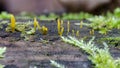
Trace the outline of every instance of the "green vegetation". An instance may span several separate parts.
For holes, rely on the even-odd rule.
[[[58,63],[56,61],[50,60],[52,66],[59,68],[65,68],[65,66]]]
[[[93,16],[94,15],[87,13],[82,12],[78,13],[67,13],[59,14],[51,13],[47,15],[42,14],[37,16],[39,19],[44,20],[55,20],[56,18],[60,18],[64,20],[77,20],[89,18]],[[23,16],[27,18],[32,18],[36,15],[30,14],[28,14],[24,12],[19,15],[22,17],[23,17]]]
[[[96,17],[96,16],[89,13],[81,12],[79,13],[66,13],[60,14],[50,13],[46,15],[42,14],[37,16],[39,19],[44,20],[54,20],[59,17],[60,18],[64,20],[67,20],[65,19],[70,20],[78,20],[90,18],[94,17],[92,18]],[[111,17],[115,17],[120,18],[120,8],[116,8],[113,13],[109,12],[108,11],[105,15],[101,15],[108,18]],[[23,12],[21,13],[17,16],[16,15],[17,20],[19,18],[23,18],[21,19],[26,18],[30,18],[28,19],[33,18],[37,15],[33,14],[32,14],[25,12]],[[9,19],[11,14],[10,14],[6,12],[1,12],[0,17],[0,19]]]
[[[21,33],[21,37],[25,38],[25,40],[28,40],[30,35],[34,35],[37,29],[38,30],[42,33],[40,34],[46,35],[48,32],[48,28],[45,26],[40,26],[37,20],[36,19],[35,17],[34,22],[28,21],[30,22],[23,23],[25,22],[17,22],[16,23],[15,18],[12,14],[11,17],[10,22],[11,20],[10,24],[8,23],[4,23],[0,24],[2,30],[2,25],[4,25],[8,24],[8,27],[6,29],[7,32],[20,32]],[[33,26],[34,26],[34,27],[33,28]]]
[[[42,20],[54,20],[59,17],[61,17],[59,15],[52,13],[51,12],[48,16],[46,15],[41,15],[37,17],[40,18]]]
[[[23,40],[28,40],[30,35],[36,34],[35,33],[35,31],[33,27],[32,28],[33,23],[29,21],[30,22],[23,23],[25,22],[16,22],[16,26],[14,26],[15,30],[14,32],[20,32],[21,33],[21,37],[25,39]],[[6,29],[7,32],[12,32],[12,31],[11,27],[9,23],[7,23],[8,25]]]
[[[48,16],[44,15],[36,16],[42,20],[54,20],[59,17],[64,20],[66,19],[69,20],[73,20],[78,19],[76,20],[86,19],[90,21],[91,23],[85,25],[89,27],[90,27],[95,30],[97,30],[100,32],[98,33],[105,34],[106,36],[107,32],[108,32],[112,30],[113,29],[120,29],[120,8],[116,8],[113,13],[108,12],[106,15],[93,16],[92,14],[82,12],[78,13],[70,13],[68,14],[64,13],[60,16],[56,14],[52,13],[51,12]],[[10,18],[10,14],[5,12],[3,12],[0,14],[0,18],[2,19],[6,19]],[[16,18],[29,17],[27,18],[32,18],[36,15],[26,14],[28,13],[23,13],[19,16],[21,17],[16,16]],[[84,26],[84,23],[83,24]]]
[[[120,8],[116,8],[118,9],[115,9],[113,13],[108,12],[106,15],[93,16],[92,14],[84,13],[85,12],[77,13],[67,13],[69,14],[64,13],[60,16],[53,13],[51,13],[47,16],[48,15],[41,15],[36,17],[39,18],[42,20],[52,20],[54,19],[55,21],[55,18],[60,17],[62,21],[63,20],[68,19],[70,20],[77,19],[77,20],[86,19],[92,23],[86,23],[82,22],[80,23],[80,27],[81,29],[83,24],[84,25],[91,28],[90,34],[94,35],[94,31],[96,31],[96,30],[100,32],[98,33],[105,34],[106,36],[107,32],[108,32],[112,30],[113,29],[119,30],[120,28]],[[47,34],[48,30],[48,28],[44,26],[41,26],[39,25],[37,20],[33,23],[29,23],[31,24],[27,23],[23,24],[15,22],[15,19],[12,15],[11,20],[11,24],[8,24],[8,28],[7,26],[6,31],[11,32],[18,31],[22,33],[21,37],[22,36],[31,35],[35,34],[36,30],[36,29],[40,30],[41,33],[45,35]],[[60,21],[61,23],[58,22],[57,29],[58,27],[58,34],[61,36],[63,33],[65,29],[64,28],[62,25],[63,23],[64,22]],[[16,20],[17,19],[24,17],[28,17],[28,19],[30,19],[34,17],[35,17],[35,15],[24,13],[22,13],[19,18],[19,16],[16,16]],[[0,14],[1,18],[2,19],[6,19],[10,18],[11,14],[4,12],[3,12]],[[69,33],[70,29],[70,23],[68,23],[67,26],[67,34]],[[0,25],[0,29],[4,28],[3,27],[3,26],[1,26],[2,24],[3,25],[3,23],[0,23]],[[79,35],[79,31],[77,29],[76,32],[77,30],[76,34],[77,36]],[[74,33],[73,29],[72,32]],[[7,23],[4,23],[4,25],[5,24]],[[34,29],[33,27],[34,25]]]
[[[3,53],[6,51],[6,47],[2,48],[1,46],[0,49],[0,58],[3,58],[4,57]]]
[[[69,14],[65,13],[64,13],[60,15],[59,14],[51,13],[47,15],[41,14],[43,15],[38,15],[37,17],[42,20],[55,20],[56,18],[60,18],[64,20],[75,20],[73,19],[77,20],[89,18],[94,16],[93,15],[88,13],[81,12],[79,13],[67,13]],[[21,13],[17,16],[15,17],[18,19],[30,19],[35,17],[36,15],[24,12]],[[10,15],[12,15],[6,12],[2,12],[0,15],[0,19],[10,19]]]
[[[97,30],[100,32],[98,33],[105,34],[106,36],[107,32],[108,32],[112,30],[113,29],[120,29],[120,8],[116,8],[113,13],[108,12],[106,15],[101,15],[97,16],[87,13],[82,12],[78,13],[70,13],[66,14],[68,13],[63,13],[62,15],[58,15],[53,13],[51,13],[47,15],[43,15],[37,16],[40,20],[54,20],[59,17],[60,18],[63,20],[67,20],[65,19],[70,20],[78,20],[85,19],[91,22],[92,23],[86,24],[85,25],[95,30]],[[29,19],[34,18],[32,17],[36,17],[34,16],[36,15],[28,14],[24,12],[23,14],[22,12],[20,16],[16,16],[17,20],[19,18],[25,17]],[[4,12],[3,11],[0,15],[0,18],[3,19],[9,19],[11,14]],[[84,23],[83,24],[84,26]]]
[[[0,17],[0,19],[10,19],[10,15],[12,15],[6,12],[1,12]]]
[[[99,30],[99,33],[104,34],[108,33],[107,32],[112,30],[113,29],[120,29],[120,19],[115,17],[108,17],[101,16],[97,16],[87,19],[92,22],[91,23],[86,25],[89,27],[90,27],[95,30]]]
[[[104,41],[108,43],[109,44],[117,46],[120,44],[120,37],[104,37],[106,38],[101,38],[100,41]]]
[[[113,29],[120,29],[120,8],[116,8],[113,13],[108,12],[106,15],[92,16],[94,17],[88,18],[86,19],[88,20],[92,23],[86,24],[85,25],[89,27],[90,27],[95,30],[98,30],[100,32],[98,33],[105,34]]]
[[[4,56],[4,54],[2,54],[6,51],[6,47],[2,47],[4,48],[0,47],[0,58],[1,60]],[[1,65],[0,63],[0,68],[3,68],[4,66],[5,65]]]
[[[112,29],[116,29],[119,30],[120,29],[120,20],[118,14],[120,13],[120,9],[118,8],[114,12],[113,14],[109,12],[109,13],[108,12],[106,16],[104,16],[102,15],[102,16],[93,16],[94,15],[88,14],[88,13],[84,13],[82,12],[80,14],[63,14],[63,16],[61,16],[62,19],[78,19],[79,18],[79,21],[80,19],[83,19],[85,18],[90,21],[91,23],[84,23],[84,22],[82,22],[82,21],[80,22],[80,28],[82,28],[82,25],[88,26],[87,27],[93,28],[91,29],[90,34],[94,35],[94,31],[96,31],[96,30],[99,31],[99,33],[101,33],[101,34],[105,34],[106,36],[107,32],[111,31]],[[37,19],[34,19],[34,22],[33,23],[32,22],[30,24],[29,23],[18,23],[15,20],[14,16],[13,15],[10,15],[11,16],[11,24],[8,24],[8,27],[6,29],[7,32],[15,32],[15,31],[21,32],[21,36],[27,38],[27,36],[35,34],[36,30],[39,30],[43,35],[46,35],[48,33],[48,28],[46,26],[40,26],[37,20]],[[63,27],[63,20],[60,20],[61,21],[57,20],[58,24],[57,24],[58,33],[59,35],[62,36],[63,33],[65,29],[64,29],[64,27]],[[59,17],[56,15],[52,13],[50,14],[50,16],[48,15],[48,17],[50,17],[50,18],[56,18],[56,17]],[[67,24],[67,35],[69,33],[70,30],[70,26],[69,27],[70,23],[68,22],[68,24]],[[74,31],[74,30],[71,31],[73,32],[74,35],[76,34],[76,36],[79,36],[79,31],[78,30],[76,30],[77,32]],[[2,26],[0,25],[0,28],[2,29]],[[81,18],[79,18],[80,16]],[[5,12],[4,15],[5,15]],[[6,13],[7,16],[7,13]],[[78,17],[78,18],[75,17]],[[34,25],[34,28],[33,28]],[[74,33],[76,33],[74,34]],[[8,14],[9,15],[9,14]],[[23,15],[24,15],[24,14]],[[39,16],[38,16],[39,17]],[[65,17],[65,18],[64,18]],[[3,24],[2,24],[3,25]]]
[[[116,8],[114,11],[113,15],[112,13],[111,15],[110,12],[108,16],[110,16],[114,15],[116,17],[120,18],[120,8]]]
[[[89,18],[93,17],[93,15],[88,13],[81,12],[79,13],[68,13],[70,14],[65,13],[62,15],[62,19],[67,20],[79,20]]]
[[[114,29],[119,30],[120,30],[120,8],[116,8],[113,13],[108,12],[106,15],[93,16],[92,14],[84,13],[83,12],[79,13],[71,13],[67,14],[65,13],[60,16],[53,13],[51,13],[47,16],[48,15],[41,15],[36,17],[42,20],[54,20],[59,17],[59,18],[63,19],[61,20],[57,20],[57,24],[58,34],[61,36],[62,36],[64,31],[65,31],[63,24],[63,22],[62,20],[77,20],[85,19],[91,22],[89,23],[85,23],[81,21],[80,24],[80,28],[84,27],[82,25],[86,26],[91,28],[90,34],[94,35],[94,29],[96,32],[96,30],[100,32],[98,33],[105,34],[106,36],[107,32],[108,32]],[[75,46],[78,47],[83,50],[87,53],[89,54],[88,57],[88,59],[92,61],[95,66],[93,67],[96,68],[120,68],[120,59],[114,59],[111,55],[109,51],[108,45],[105,44],[107,43],[103,43],[105,47],[103,48],[98,48],[93,42],[94,38],[93,38],[88,42],[87,43],[82,40],[77,40],[76,38],[69,36],[67,37],[69,38],[61,37],[64,42],[66,42]],[[35,34],[36,30],[38,30],[42,33],[40,34],[46,35],[48,32],[48,28],[44,26],[41,26],[38,22],[36,18],[35,17],[34,22],[28,21],[30,22],[23,23],[25,22],[16,22],[14,16],[10,17],[12,15],[3,11],[0,15],[0,19],[9,19],[11,18],[11,22],[10,23],[6,23],[5,21],[2,23],[0,23],[0,29],[4,28],[1,25],[7,24],[9,26],[6,29],[7,32],[16,32],[16,31],[21,33],[21,37],[23,37],[26,39],[24,40],[29,40],[29,36]],[[101,38],[101,40],[111,44],[118,44],[120,41],[120,37],[108,37],[106,38]],[[24,13],[23,12],[20,16],[16,16],[17,19],[24,17],[28,18],[29,19],[30,19],[36,16],[35,15],[31,15]],[[56,61],[50,60],[51,64],[55,66],[56,67],[61,68],[65,68],[65,66],[57,63]],[[4,57],[3,53],[5,52],[6,48],[0,48],[0,58]],[[80,31],[72,29],[72,34],[78,36]],[[67,36],[70,31],[70,22],[68,21],[67,26]],[[49,41],[43,40],[45,43]]]
[[[94,38],[94,37],[87,43],[82,40],[77,40],[76,38],[69,36],[67,37],[69,38],[61,37],[64,42],[68,43],[80,48],[85,51],[85,52],[89,54],[88,59],[92,61],[93,63],[94,64],[95,64],[94,68],[120,68],[120,59],[114,60],[116,59],[112,59],[114,58],[110,55],[109,50],[109,49],[106,43],[103,43],[105,47],[103,48],[99,48],[95,46],[93,42]]]

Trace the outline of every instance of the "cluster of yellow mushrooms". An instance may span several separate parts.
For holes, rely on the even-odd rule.
[[[48,28],[44,26],[41,27],[38,22],[36,18],[34,18],[34,30],[35,32],[37,27],[41,32],[42,30],[42,34],[46,35],[48,31]],[[11,21],[10,26],[13,33],[15,30],[16,25],[16,21],[14,15],[11,15]]]
[[[37,28],[41,31],[43,35],[46,35],[48,32],[48,28],[45,26],[40,26],[40,25],[37,20],[38,19],[34,18],[34,24],[33,22],[34,27],[34,31],[36,31]],[[58,19],[57,22],[57,27],[58,33],[61,37],[63,35],[64,29],[63,24],[63,20]],[[10,22],[11,20],[10,27],[12,32],[16,31],[15,30],[16,25],[16,21],[14,15],[11,15],[11,18]],[[67,36],[70,31],[70,21],[68,21],[67,24]],[[79,36],[79,30],[75,31],[76,30],[72,30],[72,34],[78,36]],[[92,28],[92,31],[91,29],[89,33],[92,35],[94,34],[94,30]],[[83,22],[81,20],[80,24],[80,28],[84,27],[82,26]]]

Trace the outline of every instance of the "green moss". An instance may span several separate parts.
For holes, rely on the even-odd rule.
[[[26,30],[28,26],[24,24],[16,24],[15,29],[16,31],[21,32],[25,31]],[[11,32],[12,30],[10,26],[10,24],[8,24],[8,27],[6,29],[7,32]]]
[[[10,19],[10,14],[6,12],[1,12],[0,17],[0,19]]]
[[[70,20],[75,20],[73,19],[77,20],[75,19],[79,20],[89,18],[93,16],[94,15],[87,13],[82,12],[78,13],[67,13],[69,14],[65,13],[63,14],[61,18],[67,20],[65,19]]]
[[[3,29],[3,25],[7,24],[9,22],[5,21],[1,21],[3,22],[0,22],[0,29]]]
[[[30,35],[36,34],[35,33],[35,31],[32,25],[34,24],[31,22],[27,22],[25,23],[21,22],[17,22],[15,27],[15,31],[18,32],[22,33],[21,34],[21,37],[25,39],[23,40],[29,40]],[[12,32],[10,25],[9,23],[6,29],[7,32]]]
[[[26,31],[26,34],[31,35],[35,34],[35,29],[33,28],[30,29],[32,30]]]
[[[86,26],[90,27],[95,30],[98,30],[100,32],[98,33],[104,34],[112,30],[113,29],[120,29],[120,19],[113,16],[112,17],[98,16],[94,16],[96,17],[88,18],[88,20],[92,23],[90,23],[87,25]]]
[[[92,61],[93,64],[94,62],[94,68],[120,68],[120,59],[114,59],[111,55],[109,51],[108,45],[106,43],[102,43],[104,44],[104,48],[99,48],[95,46],[93,41],[94,39],[94,37],[88,42],[87,43],[82,40],[77,40],[76,38],[69,36],[68,38],[62,37],[62,39],[63,41],[78,47],[82,49],[87,53],[89,54],[88,57],[88,59]]]
[[[105,38],[101,38],[100,41],[106,41],[108,44],[118,46],[116,45],[120,45],[120,37],[107,37]]]

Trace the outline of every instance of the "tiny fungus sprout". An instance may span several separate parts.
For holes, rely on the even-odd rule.
[[[80,28],[84,27],[83,26],[83,21],[81,21],[80,24]]]
[[[35,31],[38,26],[38,29],[43,33],[41,34],[46,35],[48,32],[48,28],[44,26],[40,27],[40,24],[39,26],[38,22],[36,18],[34,18],[34,29]]]
[[[90,35],[92,35],[92,31],[91,30],[89,31]]]
[[[91,30],[93,35],[94,35],[94,29]]]
[[[70,21],[68,21],[67,24],[67,36],[70,30]]]
[[[35,17],[34,20],[34,27],[35,31],[38,26],[38,29],[43,33],[41,34],[46,35],[48,31],[48,28],[44,26],[41,27],[38,23],[37,19]]]
[[[79,36],[79,30],[77,30],[76,35],[77,36]]]
[[[91,30],[90,31],[90,35],[94,35],[94,29],[93,29]]]
[[[61,36],[63,33],[64,32],[63,21],[62,21],[59,19],[57,19],[57,24],[58,34]]]
[[[11,22],[10,26],[12,30],[13,33],[15,31],[16,21],[14,15],[11,14]]]
[[[42,26],[42,34],[45,35],[48,33],[48,28],[44,26]]]
[[[38,19],[34,18],[34,27],[35,31],[38,24],[37,20]]]
[[[34,22],[34,27],[36,31],[36,28],[37,26],[40,31],[41,29],[41,28],[37,20]]]
[[[42,29],[39,24],[36,18],[34,18],[34,28],[35,32],[37,27],[41,32]]]
[[[64,31],[64,27],[62,27],[60,32],[59,35],[62,36]]]
[[[72,35],[75,35],[75,30],[72,30]]]
[[[57,24],[58,34],[60,34],[61,26],[61,22],[59,18],[57,21]]]

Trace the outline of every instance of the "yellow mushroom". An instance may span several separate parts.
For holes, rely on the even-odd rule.
[[[90,35],[94,35],[94,29],[93,29],[91,30],[90,31]]]
[[[34,27],[35,31],[38,24],[37,20],[38,19],[34,18]]]
[[[91,30],[93,35],[94,35],[94,29]]]
[[[64,31],[64,27],[62,27],[59,35],[62,36]]]
[[[72,30],[72,34],[74,37],[75,34],[75,30]]]
[[[48,28],[44,26],[42,26],[42,34],[45,35],[48,33]]]
[[[79,36],[79,30],[77,30],[76,35],[77,36]]]
[[[80,28],[84,27],[83,26],[83,21],[81,21],[80,24]]]
[[[58,33],[61,37],[63,33],[64,32],[63,21],[62,19],[62,22],[59,18],[57,21],[57,25]]]
[[[11,22],[10,26],[12,30],[13,33],[15,31],[16,21],[14,15],[11,14]]]
[[[67,24],[67,36],[70,30],[70,21],[68,21]]]
[[[61,28],[61,22],[59,18],[57,21],[57,24],[58,34],[60,34]]]
[[[39,30],[41,30],[41,27],[39,23],[38,25],[38,20],[36,23]]]

